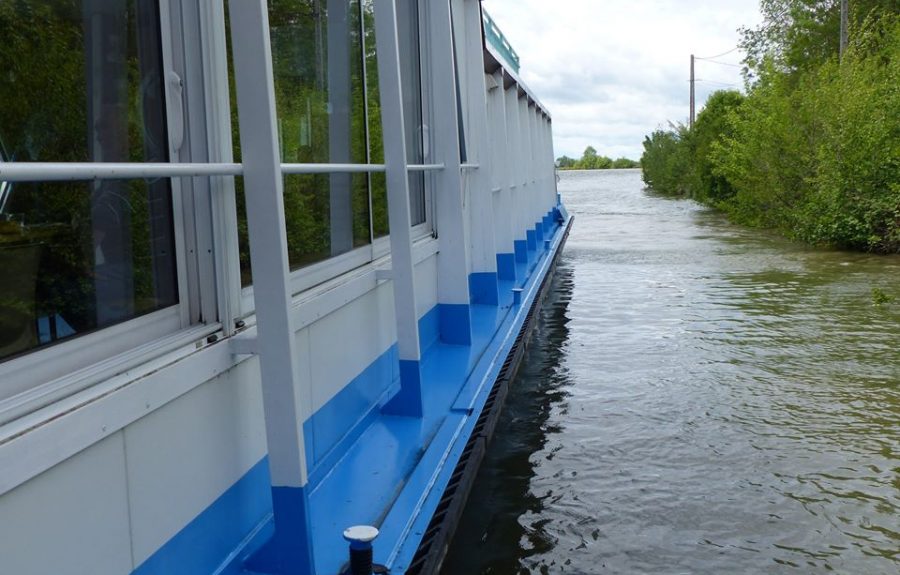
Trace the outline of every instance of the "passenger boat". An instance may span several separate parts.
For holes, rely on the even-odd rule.
[[[550,114],[518,76],[518,57],[476,0],[20,0],[0,3],[0,505],[0,574],[317,574],[375,572],[436,572],[522,349],[522,343],[572,223],[556,192]]]

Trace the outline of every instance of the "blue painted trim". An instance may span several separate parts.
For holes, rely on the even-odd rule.
[[[276,487],[271,488],[275,528],[273,535],[266,543],[247,559],[244,566],[251,571],[260,573],[284,575],[306,575],[315,571],[314,567],[313,550],[310,515],[309,496],[306,488],[294,487]]]
[[[360,424],[375,411],[383,396],[391,387],[396,375],[394,369],[398,358],[396,344],[381,355],[345,386],[329,401],[303,423],[309,469],[314,472],[349,431]]]
[[[431,347],[440,340],[440,311],[438,306],[434,306],[431,310],[421,317],[418,322],[420,346],[420,351],[423,356],[427,351]]]
[[[542,247],[543,242],[545,238],[544,233],[544,228],[542,222],[535,222],[536,247]]]
[[[499,302],[498,279],[498,272],[478,272],[469,275],[470,300],[472,304],[480,304],[497,306]]]
[[[241,570],[234,551],[241,548],[244,555],[255,550],[253,538],[247,536],[261,531],[271,517],[272,503],[268,458],[264,457],[218,498],[135,570],[134,575],[192,575],[216,572],[222,575],[237,575]]]
[[[336,395],[304,422],[304,435],[310,470],[309,482],[313,487],[320,481],[323,474],[327,473],[379,413],[381,409],[400,389],[400,373],[398,353],[396,344],[380,356]],[[418,320],[421,355],[425,354],[427,350],[440,340],[440,306],[434,306]]]
[[[527,252],[527,240],[514,240],[514,245],[515,261],[518,263],[527,263],[528,259]]]
[[[405,573],[448,483],[467,440],[470,436],[505,358],[528,315],[530,304],[539,295],[543,279],[548,274],[555,255],[560,249],[565,234],[560,230],[551,241],[553,247],[549,253],[539,253],[536,267],[524,285],[523,304],[492,329],[490,342],[460,391],[450,413],[438,431],[435,439],[426,451],[403,490],[394,502],[382,525],[381,535],[382,545],[375,545],[375,559],[377,563],[387,564],[391,573]],[[435,455],[440,455],[444,460],[439,468],[434,468]],[[447,443],[447,434],[453,434],[455,439]],[[428,488],[424,497],[421,489],[427,484]]]
[[[440,311],[440,338],[442,342],[454,345],[469,345],[472,341],[472,331],[469,304],[438,304]]]
[[[497,253],[498,280],[502,281],[516,281],[516,276],[515,253]]]
[[[136,575],[193,574],[239,575],[251,569],[272,574],[287,553],[302,558],[312,553],[310,540],[314,540],[317,567],[338,565],[345,559],[346,543],[340,541],[340,533],[322,539],[319,529],[330,533],[329,519],[342,524],[359,516],[358,501],[371,501],[363,519],[378,523],[383,516],[383,545],[376,544],[376,558],[397,548],[396,562],[390,567],[400,573],[414,554],[421,533],[431,516],[488,393],[491,383],[523,320],[527,304],[510,314],[491,306],[437,306],[420,319],[420,330],[437,332],[461,308],[467,308],[466,319],[477,342],[469,346],[450,346],[438,342],[426,366],[416,362],[391,362],[391,383],[384,386],[383,398],[398,388],[399,375],[413,369],[413,377],[427,378],[428,419],[381,417],[370,410],[360,419],[349,417],[338,418],[348,430],[334,450],[348,448],[340,453],[357,459],[332,461],[331,454],[319,462],[319,468],[329,467],[329,472],[303,488],[271,487],[266,456],[135,570]],[[560,231],[553,236],[551,252],[538,254],[535,270],[528,276],[519,270],[524,282],[523,305],[533,300],[564,235]],[[357,479],[377,461],[385,458],[393,449],[383,468],[400,474],[402,494],[373,488],[371,482],[360,483]],[[294,527],[285,529],[284,539],[273,539],[273,508],[280,516],[278,521]],[[353,506],[345,507],[347,480],[360,490]],[[369,371],[382,369],[375,365],[385,360],[380,357],[349,385],[363,385]],[[306,533],[304,516],[313,516],[314,533]],[[442,468],[419,469],[437,456]],[[423,480],[430,486],[424,501],[419,486]],[[312,417],[336,412],[326,405]],[[368,516],[377,508],[387,510],[387,515]],[[383,355],[396,359],[394,346]],[[393,538],[385,535],[398,529],[404,533]],[[511,296],[504,286],[504,307]],[[342,480],[332,479],[335,474],[341,474]],[[247,556],[254,558],[244,566]],[[289,539],[288,549],[281,549]]]
[[[400,360],[399,361],[400,383],[400,390],[382,408],[382,414],[416,417],[421,417],[423,413],[422,394],[422,385],[421,366],[419,360]]]
[[[536,251],[537,247],[537,243],[536,232],[534,229],[527,229],[526,232],[526,237],[527,249],[530,251]]]

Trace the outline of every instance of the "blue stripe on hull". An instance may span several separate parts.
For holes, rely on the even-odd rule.
[[[285,535],[300,555],[314,549],[316,572],[328,575],[337,572],[346,559],[346,545],[340,535],[343,528],[356,523],[381,523],[382,535],[376,543],[376,561],[387,562],[389,553],[393,558],[392,572],[403,572],[415,552],[421,532],[427,524],[481,410],[500,365],[510,349],[551,260],[561,244],[562,229],[556,229],[551,252],[538,252],[532,277],[527,277],[523,266],[518,265],[519,281],[498,281],[498,305],[438,305],[419,320],[424,359],[417,367],[423,380],[423,418],[389,416],[380,411],[381,403],[399,389],[400,370],[410,367],[398,361],[394,345],[303,424],[313,437],[307,451],[316,457],[307,488],[272,488],[265,457],[133,572],[138,575],[234,575],[251,572],[272,573],[278,571],[278,542],[273,543],[273,496],[280,507],[294,510],[298,519],[308,512],[314,527],[309,535],[299,529]],[[525,285],[526,294],[521,307],[512,307],[511,287]],[[470,345],[455,343],[467,334]]]
[[[526,232],[526,242],[528,251],[535,251],[537,247],[536,232],[534,229],[527,229]]]
[[[134,571],[134,575],[193,575],[213,573],[222,564],[224,568],[220,575],[236,575],[241,572],[240,565],[229,565],[236,549],[241,548],[246,552],[250,552],[273,533],[271,526],[272,500],[268,462],[265,456],[223,494]]]
[[[499,281],[515,281],[516,277],[515,253],[499,253],[497,256],[498,278]]]
[[[440,316],[440,340],[445,343],[455,345],[470,345],[472,340],[470,310],[468,304],[438,304]]]
[[[469,275],[470,296],[471,304],[498,305],[499,300],[498,283],[498,272],[478,272]]]
[[[524,264],[528,262],[527,247],[527,240],[515,240],[514,245],[515,259],[516,263],[520,263]]]

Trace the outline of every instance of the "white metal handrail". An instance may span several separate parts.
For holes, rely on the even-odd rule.
[[[281,171],[283,175],[310,174],[337,173],[355,173],[386,172],[385,164],[307,164],[281,164]]]
[[[0,181],[15,182],[106,180],[127,179],[152,179],[168,177],[226,176],[242,175],[243,165],[236,163],[97,163],[93,162],[77,163],[10,162],[0,163]]]
[[[178,177],[229,176],[241,176],[243,172],[243,165],[239,163],[124,163],[78,162],[53,163],[49,162],[0,162],[0,182],[80,181],[146,179]],[[382,173],[386,171],[385,164],[330,164],[288,163],[280,165],[282,175],[344,173]],[[406,167],[412,172],[420,172],[444,169],[444,164],[411,164]]]
[[[411,164],[407,165],[407,170],[410,172],[415,172],[436,171],[443,170],[446,166],[442,163],[440,164]]]

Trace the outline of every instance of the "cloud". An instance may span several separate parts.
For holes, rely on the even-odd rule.
[[[710,56],[729,50],[738,44],[738,27],[757,25],[759,17],[757,0],[732,0],[713,4],[697,0],[558,0],[483,0],[483,7],[490,13],[521,58],[520,76],[553,114],[555,155],[580,156],[587,144],[595,147],[601,155],[639,157],[644,136],[669,122],[686,122],[689,111],[689,55]],[[698,109],[711,91],[742,83],[739,68],[698,61],[696,65]],[[719,59],[737,64],[742,56],[735,51]]]

